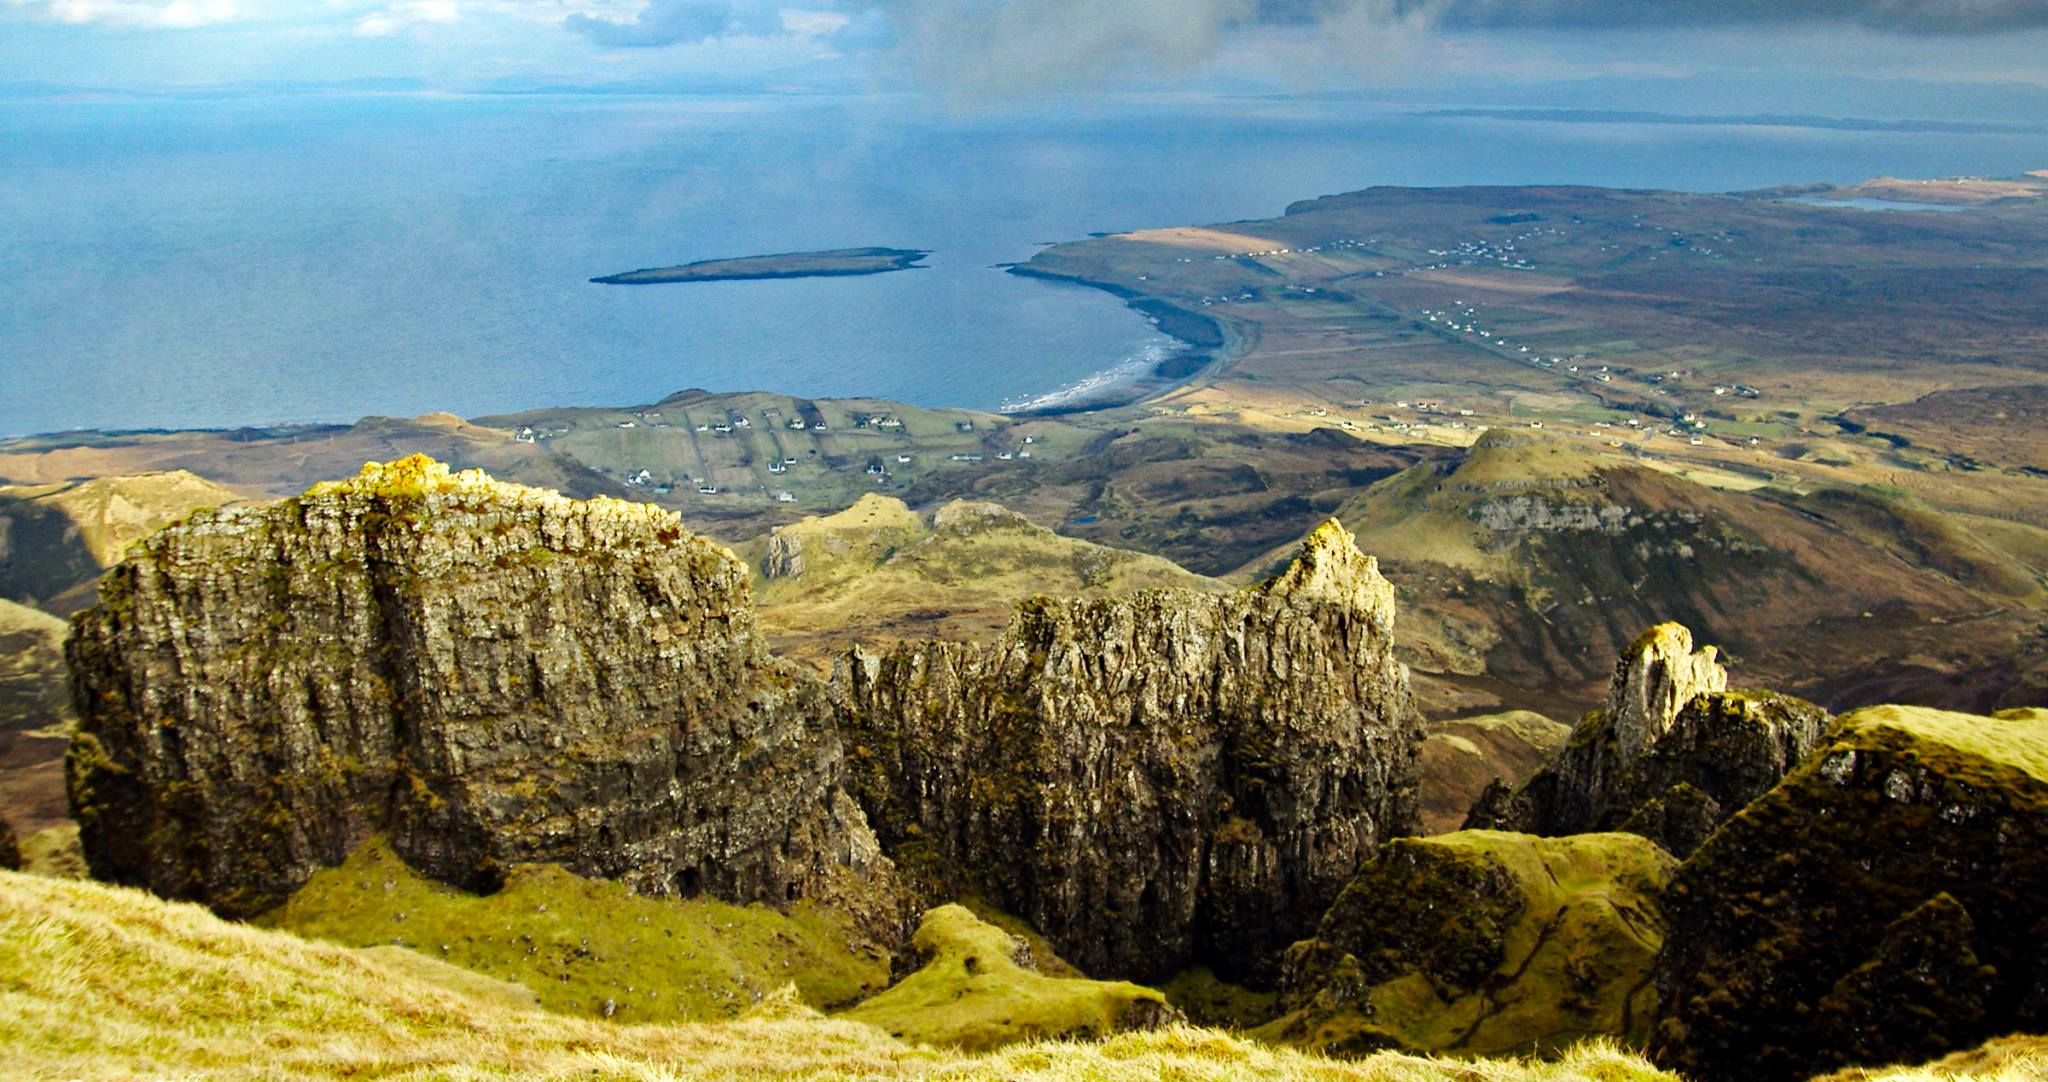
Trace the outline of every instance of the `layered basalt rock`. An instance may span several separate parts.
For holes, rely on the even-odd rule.
[[[2048,710],[2019,711],[1987,717],[1887,705],[1846,714],[1805,764],[1726,823],[1685,863],[1666,898],[1667,940],[1658,975],[1662,1014],[1650,1052],[1660,1063],[1704,1082],[1797,1080],[1843,1065],[1912,1062],[2004,1034],[2048,1029],[2048,962],[2040,947],[2048,935]]]
[[[1678,624],[1662,624],[1641,635],[1621,657],[1606,706],[1583,719],[1556,758],[1517,789],[1497,783],[1480,796],[1466,822],[1468,828],[1506,830],[1553,836],[1622,829],[1648,837],[1681,857],[1693,851],[1718,824],[1777,783],[1815,748],[1830,719],[1826,711],[1801,699],[1769,692],[1727,690],[1727,675],[1711,646],[1695,652],[1691,632]]]
[[[68,786],[93,874],[244,916],[265,909],[378,833],[411,865],[448,883],[487,888],[511,864],[546,861],[655,895],[707,893],[733,901],[821,899],[888,925],[897,919],[893,874],[856,804],[840,789],[841,751],[818,680],[770,656],[753,623],[747,568],[726,550],[685,532],[671,512],[606,499],[579,502],[412,457],[270,506],[201,514],[150,539],[104,580],[99,604],[78,617],[67,651],[82,721],[68,759]]]
[[[1392,655],[1393,590],[1339,524],[1318,527],[1287,571],[1262,586],[1222,595],[1186,590],[1151,590],[1112,600],[1032,600],[993,645],[917,642],[877,654],[854,649],[835,673],[834,700],[850,755],[850,786],[894,853],[944,868],[949,887],[972,889],[1042,930],[1067,958],[1098,975],[1156,978],[1198,959],[1240,978],[1269,979],[1277,951],[1301,936],[1381,841],[1416,830],[1418,722],[1411,708],[1406,672]]]

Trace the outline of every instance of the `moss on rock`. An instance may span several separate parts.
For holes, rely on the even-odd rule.
[[[2040,951],[2048,921],[2048,716],[1978,717],[1910,707],[1876,707],[1846,715],[1807,763],[1722,826],[1685,865],[1669,896],[1669,946],[1658,968],[1663,1005],[1652,1054],[1662,1062],[1706,1082],[1790,1080],[1844,1065],[1908,1058],[1971,1046],[1999,1033],[2048,1027],[2048,965]]]
[[[1662,942],[1661,896],[1676,862],[1647,840],[1627,833],[1551,839],[1497,832],[1466,831],[1392,843],[1352,881],[1324,917],[1316,937],[1290,947],[1283,972],[1280,1018],[1255,1032],[1262,1037],[1331,1052],[1359,1054],[1385,1047],[1481,1055],[1551,1051],[1591,1036],[1612,1036],[1639,1044],[1649,1036],[1652,963]]]
[[[906,1041],[980,1051],[1024,1040],[1064,1037],[1100,1037],[1127,1030],[1153,1029],[1177,1020],[1179,1015],[1160,992],[1133,984],[1046,976],[1028,964],[1030,949],[1022,940],[978,918],[962,905],[945,905],[927,912],[911,942],[924,964],[900,982],[838,1016],[872,1025]]]

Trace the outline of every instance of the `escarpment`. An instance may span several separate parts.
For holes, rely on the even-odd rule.
[[[855,803],[840,789],[841,753],[818,680],[770,656],[754,627],[746,567],[724,549],[685,532],[672,513],[610,500],[581,502],[448,469],[417,455],[269,506],[201,514],[148,540],[104,580],[99,604],[78,617],[67,650],[82,723],[67,760],[69,792],[93,874],[244,916],[267,908],[378,833],[412,866],[445,882],[488,888],[507,866],[546,862],[656,895],[706,893],[734,901],[817,899],[867,916],[878,928],[897,920],[893,873]]]
[[[1467,820],[1468,828],[1506,830],[1553,836],[1620,829],[1648,837],[1681,857],[1694,850],[1713,828],[1778,782],[1813,750],[1830,718],[1824,709],[1791,696],[1759,691],[1731,691],[1713,646],[1694,652],[1691,632],[1677,624],[1662,624],[1644,633],[1621,655],[1606,705],[1580,722],[1557,757],[1516,790],[1497,783],[1480,796]]]
[[[1718,829],[1681,868],[1666,899],[1667,939],[1657,972],[1662,1014],[1650,1052],[1660,1063],[1702,1082],[1801,1080],[1834,1067],[1918,1061],[2011,1032],[2041,1032],[2048,1024],[2048,961],[2040,947],[2048,933],[2048,710],[2015,711],[1987,717],[1883,705],[1845,714],[1806,763]]]
[[[1339,524],[1318,527],[1287,571],[1262,586],[1221,595],[1188,590],[1147,590],[1119,599],[1031,600],[994,644],[908,643],[881,654],[850,651],[835,673],[834,704],[850,757],[849,784],[895,854],[949,868],[956,882],[1034,924],[1069,958],[1093,974],[1158,977],[1199,959],[1240,978],[1269,979],[1277,951],[1306,933],[1360,864],[1386,839],[1415,831],[1419,725],[1410,706],[1406,670],[1392,656],[1393,590]]]

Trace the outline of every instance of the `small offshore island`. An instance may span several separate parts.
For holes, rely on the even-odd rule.
[[[592,283],[612,285],[644,285],[695,282],[871,275],[918,268],[918,264],[931,253],[926,251],[875,247],[868,247],[699,261],[677,266],[644,269],[589,279]]]

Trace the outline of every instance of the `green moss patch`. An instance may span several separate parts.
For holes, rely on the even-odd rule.
[[[1677,862],[1647,840],[1628,833],[1549,838],[1490,831],[1465,831],[1393,843],[1346,888],[1323,919],[1317,937],[1290,947],[1284,969],[1280,1018],[1253,1032],[1264,1039],[1355,1055],[1385,1047],[1479,1055],[1550,1052],[1587,1037],[1612,1036],[1637,1044],[1647,1040],[1653,1003],[1652,966],[1663,939],[1659,901]]]
[[[1154,1028],[1175,1015],[1162,993],[1130,983],[1051,977],[1020,964],[1020,941],[959,905],[945,905],[927,912],[912,942],[926,963],[894,986],[838,1016],[876,1026],[905,1041],[981,1051],[1018,1041],[1052,1037],[1098,1037],[1125,1030]]]
[[[2041,782],[2048,783],[2048,710],[2010,710],[1992,718],[1912,706],[1884,705],[1856,711],[1842,718],[1840,734],[1853,740],[1856,734],[1875,728],[1890,728],[1924,741],[1932,741],[1993,763],[2019,769]]]
[[[355,947],[399,946],[501,981],[523,985],[549,1010],[642,1022],[702,1020],[735,1017],[784,984],[793,984],[804,1002],[823,1008],[847,1003],[886,985],[888,956],[856,934],[840,916],[801,902],[787,914],[759,905],[740,907],[705,899],[678,901],[637,896],[618,883],[583,879],[552,865],[520,866],[495,895],[473,895],[429,880],[409,868],[382,842],[372,840],[341,865],[318,873],[283,905],[257,919],[258,924]]]
[[[1178,974],[1161,988],[1170,1002],[1194,1024],[1236,1030],[1250,1029],[1270,1021],[1278,1011],[1277,993],[1257,991],[1224,981],[1206,967],[1197,967]]]

